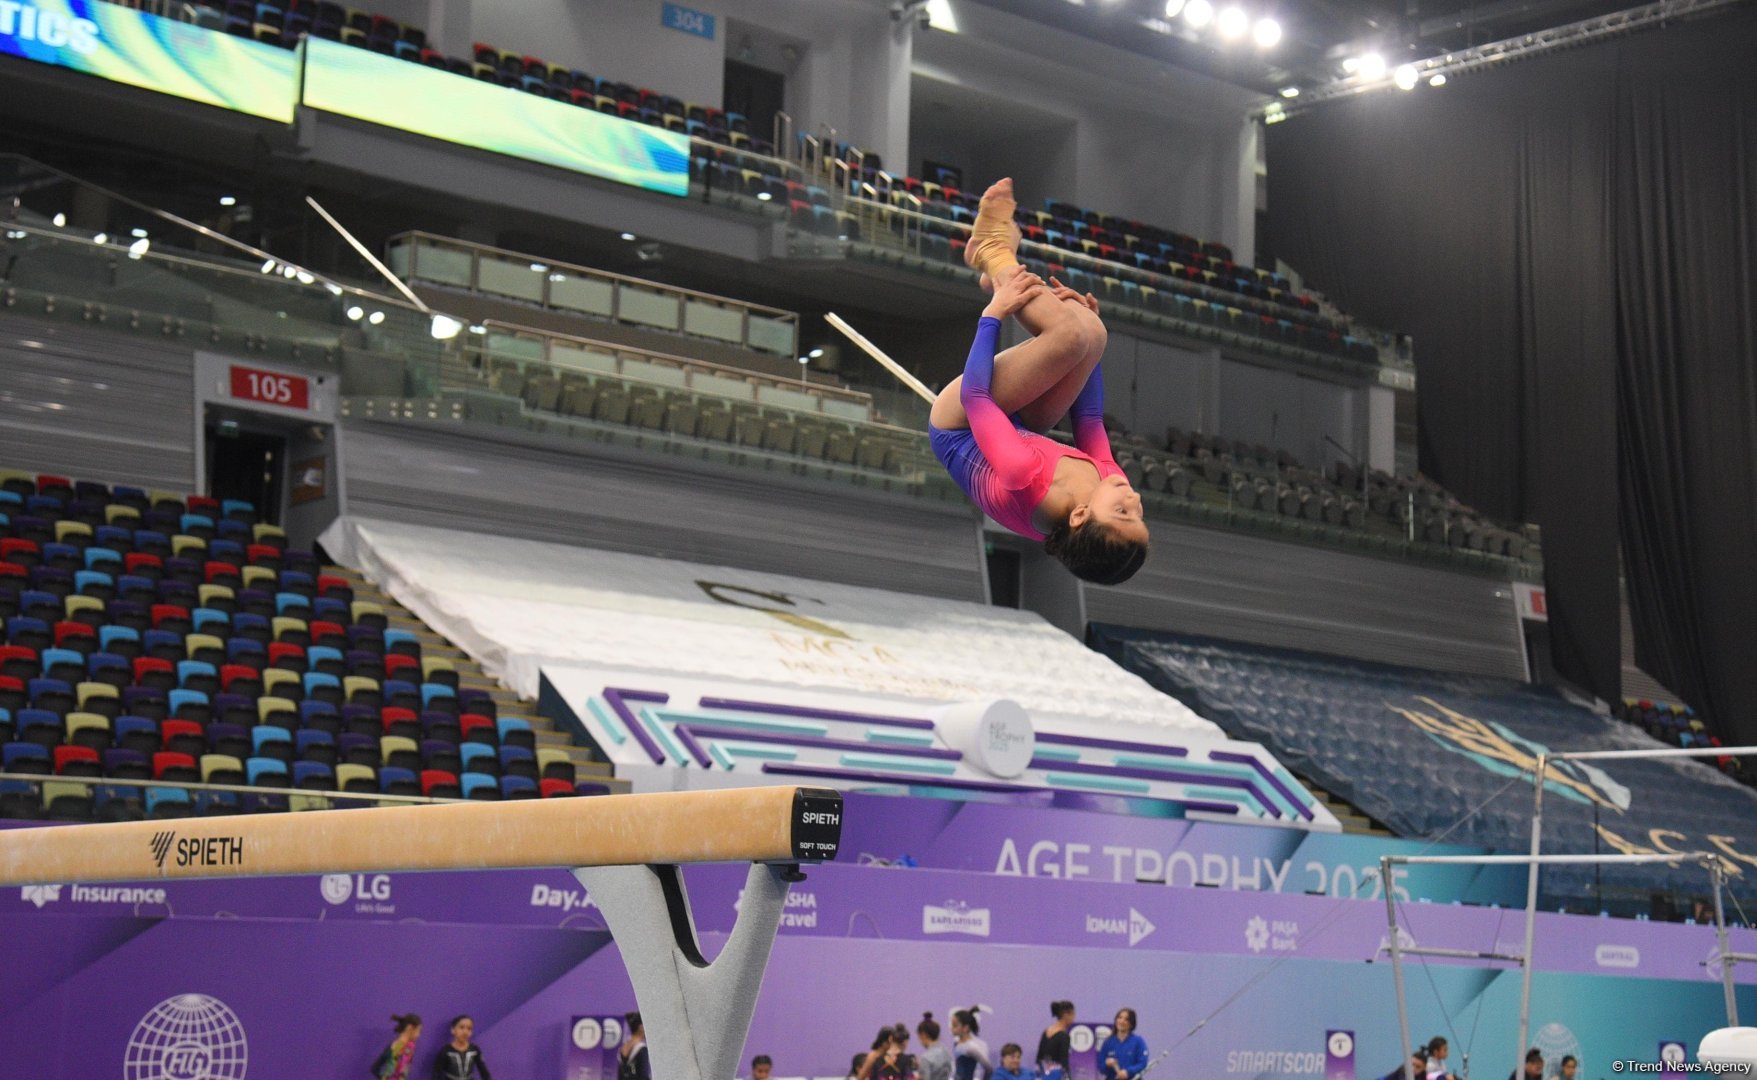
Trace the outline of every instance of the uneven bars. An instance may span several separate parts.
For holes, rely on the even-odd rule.
[[[352,234],[344,227],[314,198],[308,195],[305,201],[314,210],[366,261],[407,298],[422,314],[432,314],[432,309]]]
[[[834,312],[828,312],[825,317],[827,322],[889,371],[930,405],[935,402],[937,395],[930,390],[912,374],[906,370]]]
[[[1655,750],[1613,750],[1558,752],[1547,754],[1549,761],[1566,760],[1601,760],[1651,758],[1737,757],[1757,755],[1757,746],[1689,748],[1663,748]]]
[[[245,877],[380,871],[384,872],[555,867],[566,868],[716,862],[791,863],[833,860],[839,844],[842,809],[841,793],[828,789],[784,786],[400,807],[368,808],[33,828],[0,831],[0,886],[187,878]]]

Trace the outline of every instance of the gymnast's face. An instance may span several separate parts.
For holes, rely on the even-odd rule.
[[[1142,500],[1122,475],[1110,475],[1101,480],[1086,502],[1075,507],[1069,516],[1069,525],[1077,529],[1088,520],[1096,521],[1120,539],[1132,542],[1145,543],[1149,539]]]

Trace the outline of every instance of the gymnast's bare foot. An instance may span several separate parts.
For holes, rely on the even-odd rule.
[[[1001,270],[1017,264],[1016,250],[1020,242],[1020,232],[1013,219],[1016,206],[1011,178],[1004,178],[989,187],[981,199],[977,216],[964,255],[966,264],[992,278]]]

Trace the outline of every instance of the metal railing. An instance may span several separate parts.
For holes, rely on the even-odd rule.
[[[413,230],[390,238],[386,257],[394,272],[409,280],[463,288],[479,294],[533,303],[547,310],[598,317],[617,323],[674,331],[772,355],[791,357],[797,355],[800,316],[795,312],[490,246]]]
[[[15,780],[38,784],[65,784],[84,787],[95,797],[97,788],[119,787],[140,790],[143,802],[147,790],[176,790],[191,794],[202,793],[267,796],[287,798],[289,810],[333,809],[337,806],[437,804],[464,801],[458,798],[405,795],[387,793],[197,782],[185,782],[124,778],[9,772],[0,772],[0,780]],[[53,793],[41,793],[47,798]]]

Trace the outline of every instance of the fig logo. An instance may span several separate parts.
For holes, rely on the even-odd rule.
[[[1253,916],[1246,925],[1245,932],[1246,944],[1253,953],[1260,953],[1269,946],[1269,926],[1261,916]]]
[[[206,994],[189,993],[170,998],[153,1007],[136,1026],[127,1043],[124,1060],[124,1080],[245,1080],[247,1065],[247,1038],[237,1015],[221,1001]]]
[[[1598,966],[1609,968],[1631,969],[1640,967],[1640,953],[1637,947],[1611,944],[1601,944],[1595,950],[1595,960]]]
[[[50,903],[59,901],[62,885],[34,885],[21,887],[21,900],[33,903],[39,910]]]
[[[351,899],[353,891],[353,881],[351,876],[346,874],[325,874],[320,881],[320,889],[323,899],[331,905],[341,905]]]
[[[947,934],[962,934],[986,938],[991,934],[991,911],[986,908],[971,908],[963,901],[949,900],[942,906],[927,905],[923,909],[923,933],[928,935]]]

